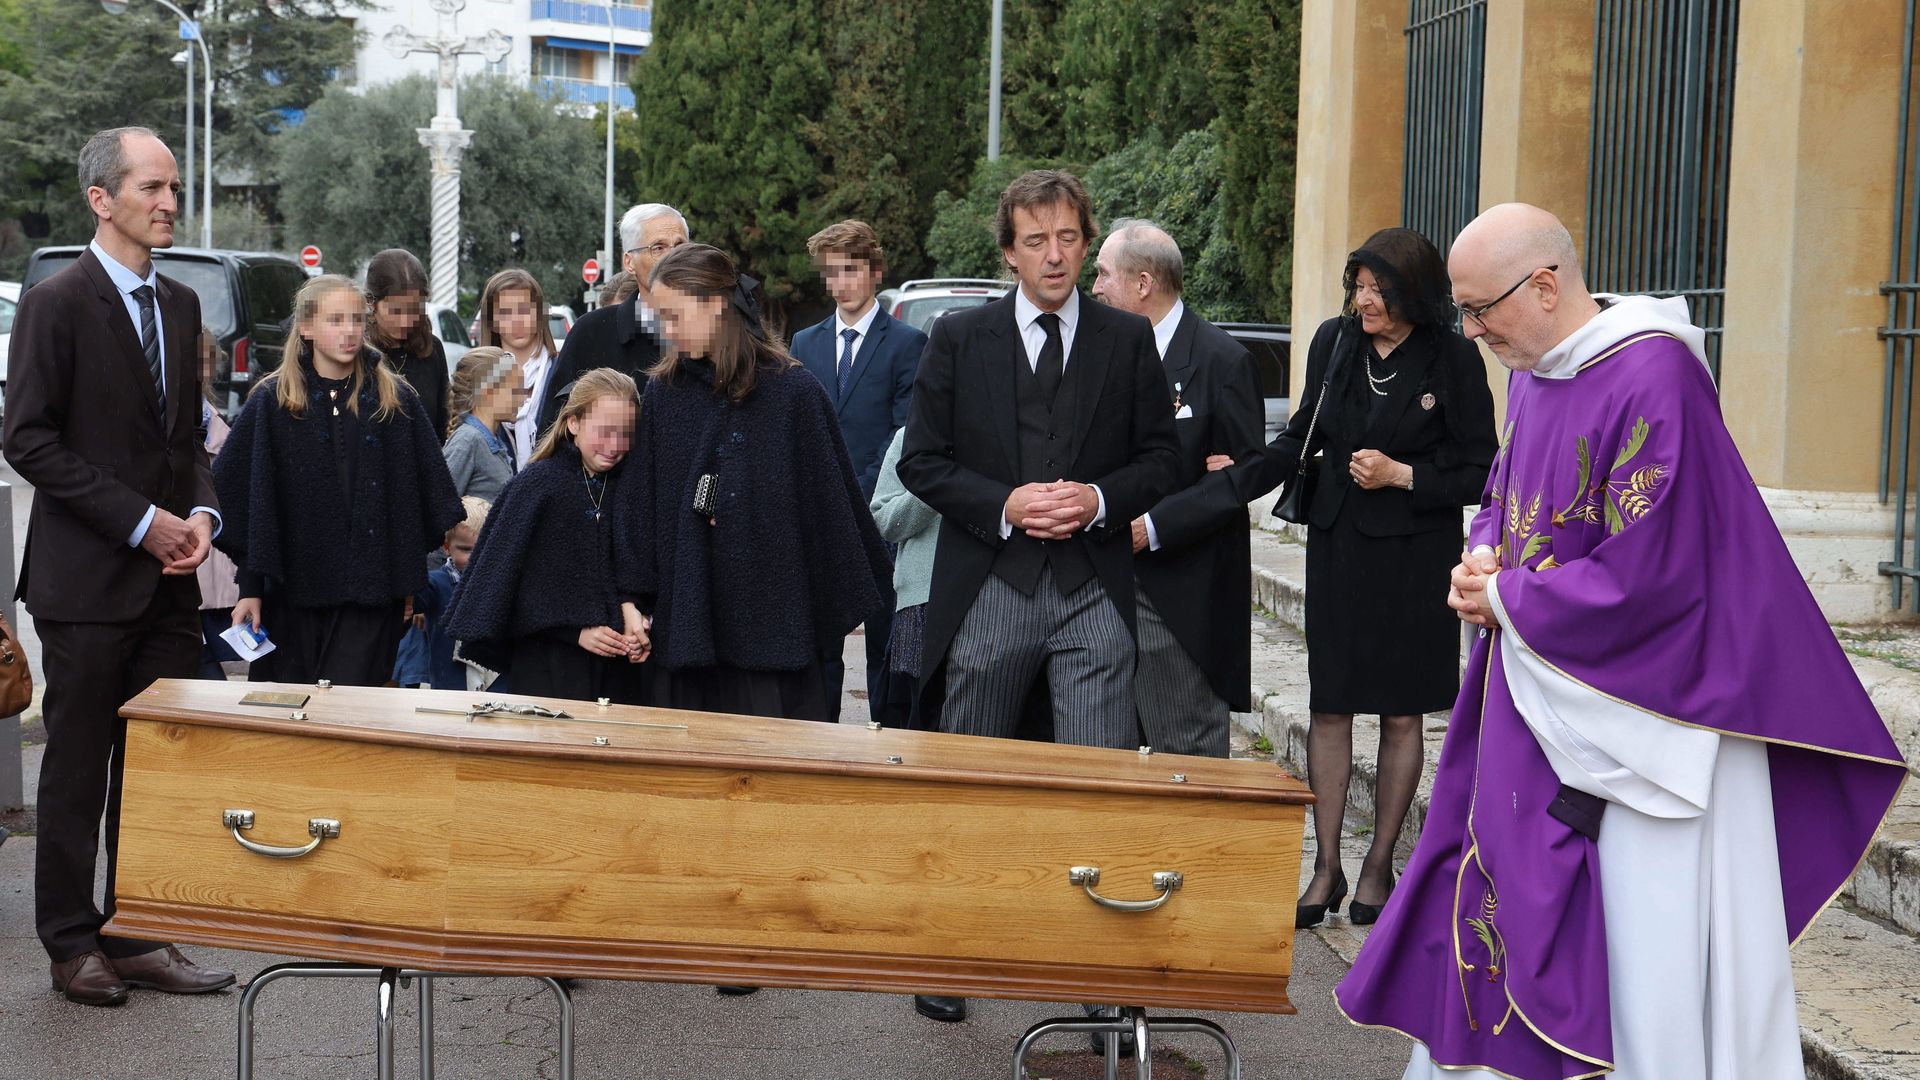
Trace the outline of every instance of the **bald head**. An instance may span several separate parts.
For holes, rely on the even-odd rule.
[[[1598,306],[1587,290],[1571,233],[1553,213],[1525,203],[1506,203],[1488,209],[1461,231],[1450,249],[1447,265],[1455,302],[1464,309],[1481,313],[1464,315],[1461,328],[1469,338],[1480,338],[1509,369],[1531,370],[1547,352],[1599,312]]]

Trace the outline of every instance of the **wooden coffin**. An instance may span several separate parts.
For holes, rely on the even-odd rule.
[[[1273,765],[825,724],[509,697],[568,710],[577,720],[474,717],[415,711],[418,706],[464,711],[489,695],[414,690],[306,687],[163,680],[130,701],[115,914],[109,933],[337,960],[438,970],[941,994],[1285,1013],[1307,790]],[[1099,867],[1098,894],[1123,900],[1155,900],[1157,871],[1182,875],[1154,911],[1104,908],[1069,877],[1073,867]],[[301,858],[264,858],[238,843],[305,846],[313,819],[338,821],[338,831]],[[312,695],[301,711],[238,704],[260,689]],[[232,810],[252,811],[251,828],[230,829]]]

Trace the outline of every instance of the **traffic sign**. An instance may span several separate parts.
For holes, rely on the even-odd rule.
[[[321,264],[322,254],[321,249],[313,245],[307,245],[301,249],[300,258],[303,264],[309,268],[318,268]]]
[[[585,283],[591,285],[597,282],[600,277],[600,264],[597,259],[589,258],[584,263],[582,269],[582,276]]]

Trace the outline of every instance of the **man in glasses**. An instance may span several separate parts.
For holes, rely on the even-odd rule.
[[[659,202],[635,205],[622,216],[618,229],[622,245],[622,269],[634,279],[638,289],[631,301],[610,304],[587,313],[575,323],[545,379],[543,395],[528,406],[539,419],[535,439],[550,426],[564,403],[573,383],[583,372],[600,367],[615,367],[644,385],[646,369],[658,361],[662,350],[656,320],[648,303],[650,279],[654,267],[669,250],[689,241],[690,233],[684,216],[675,208]]]
[[[1448,269],[1463,328],[1510,368],[1507,433],[1447,602],[1479,631],[1452,718],[1423,833],[1384,917],[1335,997],[1353,1021],[1396,1028],[1417,1039],[1408,1078],[1590,1075],[1779,1078],[1803,1076],[1788,949],[1850,876],[1904,779],[1904,762],[1805,586],[1721,419],[1703,344],[1682,300],[1590,294],[1570,234],[1550,212],[1512,203],[1487,210],[1454,241]]]

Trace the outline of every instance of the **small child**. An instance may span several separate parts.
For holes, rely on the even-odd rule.
[[[445,632],[444,613],[448,610],[456,586],[466,569],[491,507],[489,502],[473,495],[461,499],[467,518],[447,532],[444,545],[448,561],[429,573],[427,590],[416,600],[416,613],[425,616],[425,649],[431,689],[468,690],[466,666],[454,658],[454,639]]]

